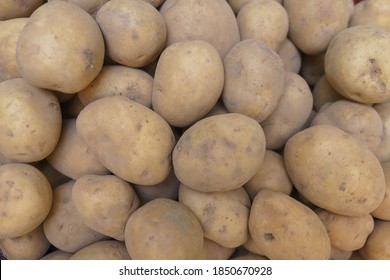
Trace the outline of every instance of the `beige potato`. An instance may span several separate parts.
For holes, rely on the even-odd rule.
[[[227,0],[227,1],[235,13],[237,14],[242,7],[246,4],[252,0]],[[275,0],[276,2],[281,3],[284,1],[282,0]]]
[[[166,259],[175,260],[185,259],[190,260],[199,259],[202,254],[204,238],[201,224],[193,212],[188,208],[182,204],[176,201],[164,198],[157,198],[141,207],[131,215],[126,225],[125,234],[125,244],[132,259],[146,259],[162,260]]]
[[[48,2],[57,1],[65,1],[73,4],[78,6],[88,13],[94,17],[95,17],[98,11],[106,2],[111,1],[109,0],[48,0]]]
[[[162,5],[165,0],[142,0],[150,4],[156,8],[157,8],[161,5]]]
[[[79,91],[88,85],[98,74],[102,68],[105,51],[103,37],[98,25],[92,17],[86,12],[77,6],[63,1],[54,1],[40,6],[28,20],[19,37],[16,50],[17,64],[21,75],[31,84],[41,88],[45,88],[67,93],[74,93]]]
[[[131,185],[125,181],[113,175],[85,175],[77,179],[72,189],[72,200],[77,213],[84,223],[91,229],[120,241],[124,241],[124,232],[126,223],[130,216],[139,206],[139,200]]]
[[[153,109],[159,114],[171,125],[177,127],[186,127],[191,125],[206,115],[217,102],[222,92],[224,84],[224,69],[222,61],[216,49],[209,42],[198,40],[174,43],[166,48],[161,55],[158,62],[154,78],[152,99]]]
[[[265,189],[259,192],[256,196],[251,207],[248,226],[251,235],[254,241],[269,259],[292,259],[296,260],[301,259],[308,259],[323,260],[329,258],[331,250],[331,243],[327,231],[319,218],[312,210],[286,194]]]
[[[313,102],[314,108],[317,112],[320,111],[321,107],[325,104],[329,102],[333,102],[337,101],[341,99],[345,99],[343,96],[336,92],[332,86],[331,86],[326,77],[326,75],[323,75],[316,83],[314,86],[313,91]]]
[[[280,57],[265,44],[259,40],[252,39],[242,41],[233,47],[224,59],[225,75],[225,82],[222,97],[223,103],[228,111],[234,113],[240,113],[248,116],[259,122],[264,121],[275,109],[284,91],[284,74],[283,63]]]
[[[27,1],[21,0],[3,0],[1,1],[0,2],[0,20],[6,20],[15,18],[28,17],[40,6],[45,2],[42,0],[31,0]]]
[[[364,246],[359,251],[360,256],[365,260],[390,260],[390,221],[375,220],[375,224],[374,229],[368,238]]]
[[[68,260],[129,260],[131,259],[127,251],[125,243],[120,241],[112,240],[105,240],[101,241],[97,241],[81,249],[72,255]]]
[[[351,257],[353,253],[353,251],[348,251],[337,248],[332,246],[330,255],[329,260],[349,260]]]
[[[166,121],[159,115],[150,109],[125,97],[115,96],[110,96],[99,99],[87,105],[80,113],[77,118],[76,123],[77,131],[86,144],[106,168],[119,177],[134,184],[151,185],[160,183],[168,176],[171,166],[171,152],[175,144],[175,139],[172,130]]]
[[[178,141],[173,151],[172,157],[175,174],[181,183],[198,191],[210,192],[231,190],[240,187],[256,174],[262,164],[265,152],[265,140],[264,133],[259,123],[253,119],[241,114],[233,113],[229,113],[206,118],[199,121],[186,130]]]
[[[326,76],[329,82],[338,93],[349,99],[362,103],[382,103],[390,100],[390,89],[388,85],[390,82],[390,56],[387,55],[390,47],[390,33],[382,29],[371,26],[355,26],[344,30],[336,35],[330,43],[325,56],[324,65]]]
[[[42,257],[40,260],[67,260],[74,254],[66,252],[60,250],[56,250],[54,251],[49,253]]]
[[[219,244],[206,238],[205,238],[201,257],[199,258],[202,260],[227,260],[231,257],[235,250],[235,248],[229,248],[222,246]]]
[[[371,25],[379,27],[390,31],[390,20],[388,16],[390,13],[390,2],[386,0],[366,0],[361,2],[360,2],[355,5],[354,10],[349,22],[349,26],[366,25]]]
[[[17,78],[15,79],[7,80],[0,83],[0,140],[1,144],[0,149],[0,158],[3,157],[9,162],[23,162],[27,163],[41,160],[47,157],[54,149],[60,136],[62,119],[60,106],[57,98],[50,91],[32,86],[23,78]]]
[[[302,54],[302,63],[301,67],[300,74],[306,81],[310,86],[315,86],[315,85],[325,73],[324,66],[324,62],[325,52],[324,52],[317,55],[310,55]]]
[[[384,161],[390,160],[390,102],[384,102],[386,103],[375,104],[373,107],[378,113],[382,120],[383,128],[382,140],[378,148],[375,153],[377,157],[381,162],[386,162]]]
[[[287,38],[282,42],[282,43],[278,51],[278,54],[282,60],[285,72],[290,72],[299,73],[301,68],[302,62],[301,54],[300,53],[296,46]]]
[[[296,189],[309,201],[317,206],[337,214],[349,216],[356,216],[368,214],[378,207],[383,199],[385,191],[385,183],[383,171],[379,161],[368,147],[349,134],[331,125],[316,125],[298,132],[287,141],[284,151],[284,158],[288,174]]]
[[[8,163],[0,166],[0,211],[1,215],[0,226],[0,239],[7,238],[13,238],[28,234],[39,226],[45,220],[48,215],[52,205],[52,189],[46,177],[36,168],[28,164],[22,163]]]
[[[242,247],[247,251],[252,254],[262,256],[264,255],[263,247],[256,244],[256,243],[253,239],[249,233],[249,235],[247,241],[244,243]]]
[[[224,0],[216,0],[212,1],[206,0],[166,0],[159,10],[165,21],[167,29],[167,46],[177,42],[196,40],[202,40],[208,42],[216,48],[223,59],[231,48],[240,41],[240,35],[236,18],[229,4]]]
[[[228,113],[228,112],[223,103],[220,99],[214,106],[204,117],[204,118],[216,115],[219,115]]]
[[[385,181],[386,185],[384,198],[381,203],[375,210],[370,213],[373,217],[378,219],[390,221],[390,161],[386,161],[381,163],[383,170],[385,178]]]
[[[161,15],[156,8],[142,0],[111,0],[101,7],[96,16],[96,20],[100,27],[104,36],[107,55],[114,61],[120,64],[131,67],[142,67],[152,62],[162,51],[166,41],[167,31],[165,23]]]

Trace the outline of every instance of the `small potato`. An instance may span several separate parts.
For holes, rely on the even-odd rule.
[[[234,113],[240,113],[248,116],[259,122],[264,121],[275,109],[283,93],[284,87],[284,74],[283,63],[280,57],[265,44],[259,40],[252,39],[242,41],[233,47],[224,59],[225,73],[225,83],[222,95],[223,102],[228,111]]]
[[[179,202],[164,198],[157,198],[141,207],[131,215],[127,223],[125,231],[125,244],[132,259],[145,260],[162,260],[166,259],[175,260],[185,259],[190,260],[199,259],[202,254],[204,238],[201,224],[193,212],[188,208]]]
[[[249,231],[254,241],[269,259],[303,259],[325,260],[329,258],[331,249],[331,243],[327,231],[318,216],[310,209],[293,198],[285,194],[269,190],[262,190],[256,196],[251,207],[249,221]]]
[[[106,2],[111,1],[109,0],[48,0],[48,2],[57,1],[65,1],[73,4],[78,6],[88,13],[92,16],[95,17],[98,11]]]
[[[386,161],[386,162],[381,163],[383,170],[385,178],[386,185],[385,194],[384,198],[381,203],[375,210],[370,213],[373,217],[378,219],[390,221],[390,161]]]
[[[285,72],[290,72],[299,73],[301,68],[302,62],[301,54],[300,53],[296,46],[287,38],[282,43],[278,51],[278,54],[282,60]]]
[[[310,86],[314,86],[325,73],[324,66],[324,62],[325,52],[324,52],[317,55],[308,55],[302,54],[302,64],[300,74],[306,81]]]
[[[365,260],[390,260],[390,221],[375,220],[375,224],[374,229],[368,238],[364,246],[359,251],[360,256]]]
[[[0,2],[0,20],[6,20],[15,18],[28,17],[40,6],[45,2],[42,0],[31,0],[27,1],[19,0],[3,0],[1,1]]]
[[[36,168],[28,164],[20,163],[8,163],[0,166],[0,211],[1,215],[0,226],[0,239],[7,238],[13,238],[28,234],[39,226],[45,220],[48,215],[52,205],[52,198],[53,198],[51,186],[45,176]]]
[[[129,260],[131,259],[127,251],[125,243],[120,241],[112,240],[105,240],[101,241],[97,241],[81,249],[71,256],[68,260]]]
[[[378,113],[382,120],[383,125],[383,129],[382,140],[380,144],[378,149],[375,152],[376,155],[378,159],[382,162],[384,162],[390,160],[390,102],[384,102],[386,103],[375,104],[373,107]]]
[[[54,251],[49,253],[42,257],[40,260],[67,260],[74,254],[66,252],[60,250],[56,250]]]
[[[259,123],[253,119],[241,114],[233,113],[229,113],[210,117],[200,120],[185,131],[177,143],[172,154],[174,170],[177,177],[181,183],[195,190],[207,192],[220,191],[225,191],[241,187],[245,183],[257,173],[263,161],[265,150],[265,140],[264,133]]]
[[[331,86],[326,77],[326,75],[323,75],[315,84],[313,90],[313,102],[314,108],[317,112],[320,111],[321,107],[325,104],[329,102],[334,102],[344,98],[343,96],[336,92],[332,86]]]
[[[231,257],[235,250],[235,248],[229,248],[222,246],[219,244],[206,238],[204,240],[203,250],[202,253],[201,260],[227,260]]]
[[[349,26],[366,25],[370,25],[385,29],[385,30],[390,31],[390,20],[388,15],[390,14],[390,2],[387,0],[367,0],[360,2],[355,5],[354,10],[349,22]]]

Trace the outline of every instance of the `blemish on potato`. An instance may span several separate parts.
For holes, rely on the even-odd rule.
[[[264,239],[268,241],[272,241],[276,239],[275,238],[273,234],[271,233],[265,233],[264,235]]]
[[[346,183],[344,182],[342,182],[339,187],[339,190],[344,192],[346,189]]]
[[[96,63],[96,56],[93,51],[89,49],[85,49],[83,52],[83,54],[87,62],[87,64],[85,68],[85,71],[88,72],[92,71],[95,67]]]

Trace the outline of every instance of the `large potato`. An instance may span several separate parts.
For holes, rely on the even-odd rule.
[[[118,96],[111,96],[99,99],[87,105],[80,113],[77,118],[76,123],[77,130],[80,136],[102,164],[113,173],[119,177],[131,183],[146,185],[153,185],[161,182],[168,176],[171,166],[171,152],[175,143],[175,139],[172,130],[166,121],[158,114],[146,107],[127,98]]]
[[[365,244],[359,251],[362,258],[366,260],[390,260],[390,221],[375,220],[374,228],[372,232],[368,238]]]
[[[40,6],[29,18],[19,37],[16,50],[17,62],[21,75],[31,84],[41,88],[45,88],[67,93],[74,93],[84,88],[97,76],[103,65],[104,53],[104,41],[99,27],[92,17],[86,12],[77,6],[63,1],[54,1]]]
[[[379,27],[390,31],[390,20],[388,15],[390,14],[390,2],[387,0],[367,0],[359,2],[355,5],[354,10],[349,22],[349,26],[366,25],[370,25]]]
[[[301,131],[294,135],[287,141],[284,151],[284,158],[288,174],[294,185],[303,196],[312,203],[333,213],[349,216],[365,215],[377,208],[383,199],[385,191],[385,183],[383,171],[379,161],[368,147],[353,136],[331,125],[316,125]]]
[[[216,191],[224,191],[234,189],[240,187],[256,174],[260,167],[263,161],[265,150],[265,140],[264,133],[259,123],[253,119],[241,114],[233,113],[229,113],[206,118],[199,121],[186,130],[178,141],[173,151],[173,164],[176,175],[180,182],[189,187],[199,191],[211,192]]]
[[[31,15],[39,6],[43,4],[44,0],[31,0],[27,1],[21,0],[3,0],[1,1],[0,2],[0,20],[4,20],[16,18],[27,17]]]
[[[376,218],[379,219],[390,221],[390,161],[386,161],[382,163],[381,163],[385,177],[386,186],[384,199],[381,203],[375,210],[371,212],[371,215]]]
[[[68,260],[127,260],[131,259],[129,255],[125,244],[122,242],[114,240],[101,240],[103,241],[98,241],[91,244],[81,249],[71,256]]]

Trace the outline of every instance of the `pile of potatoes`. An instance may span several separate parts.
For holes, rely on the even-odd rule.
[[[76,260],[89,259],[117,260],[122,259],[294,259],[390,259],[390,1],[386,0],[281,0],[112,0],[22,1],[2,0],[0,6],[0,245],[3,256],[8,259]]]

